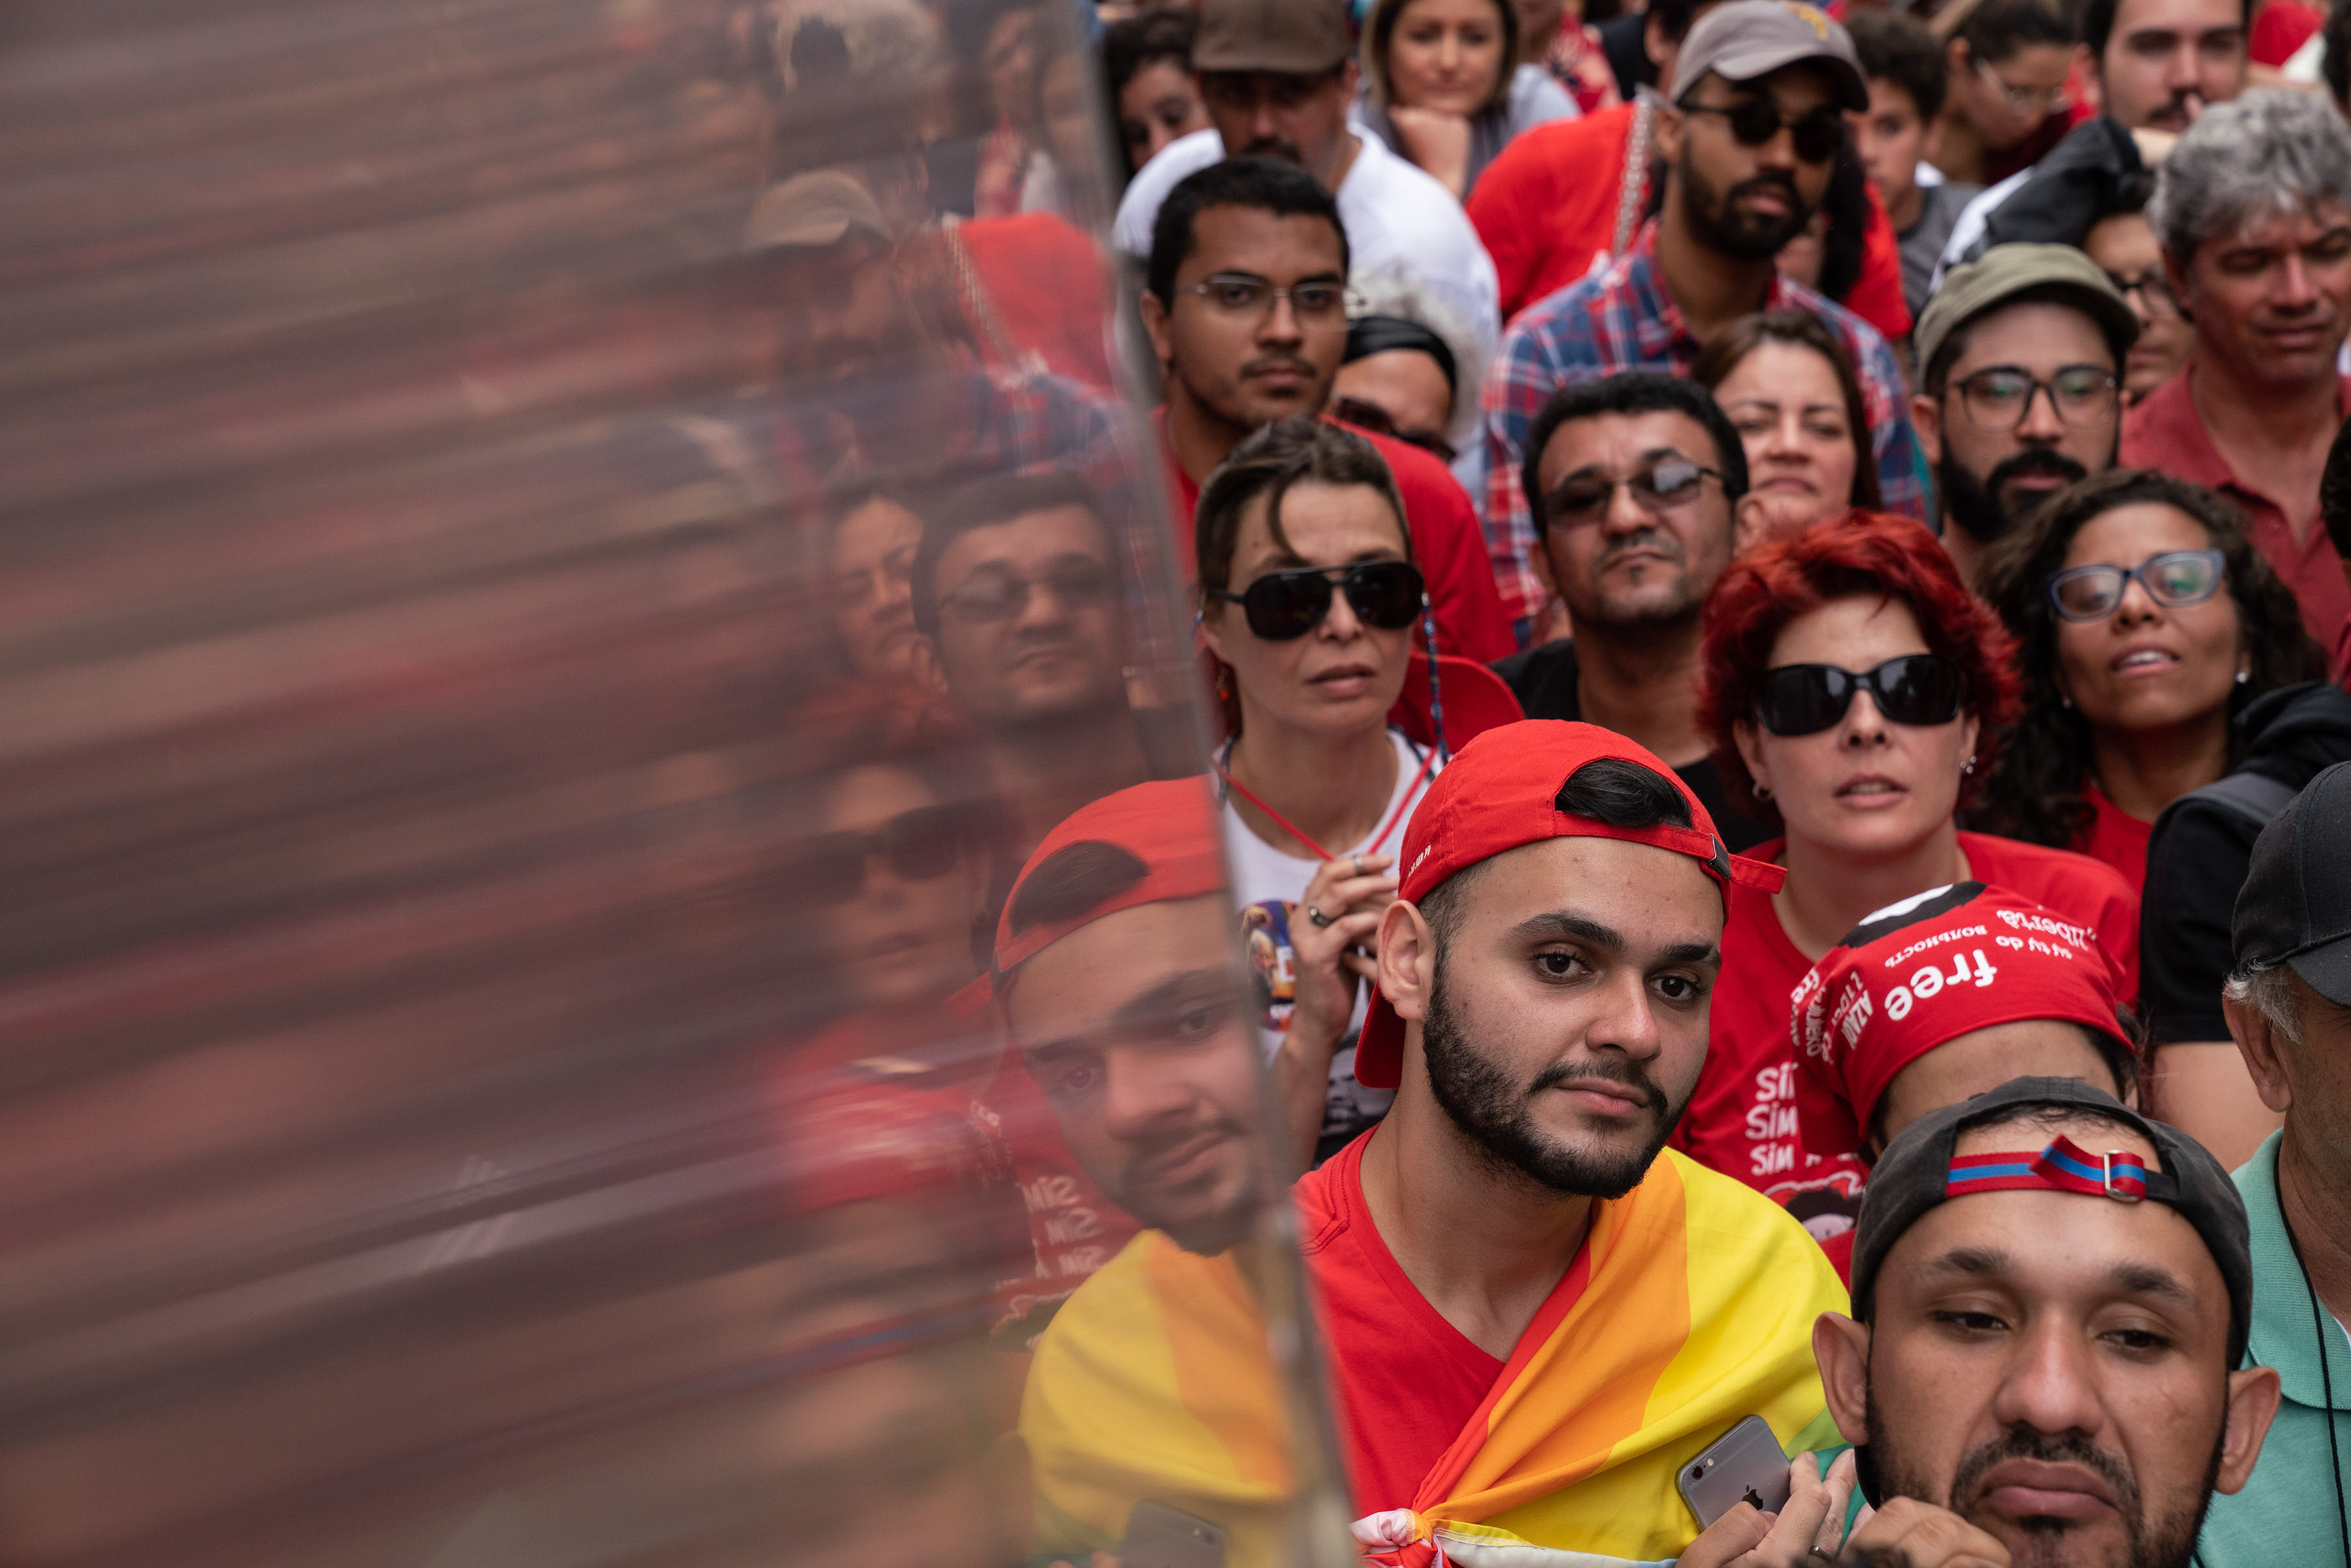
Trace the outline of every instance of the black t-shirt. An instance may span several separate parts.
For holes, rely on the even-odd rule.
[[[1528,718],[1582,721],[1578,693],[1578,665],[1573,640],[1561,639],[1504,657],[1491,666],[1512,689]],[[1776,832],[1740,815],[1729,801],[1722,777],[1710,757],[1675,769],[1715,821],[1718,832],[1729,849],[1737,853],[1776,836]]]

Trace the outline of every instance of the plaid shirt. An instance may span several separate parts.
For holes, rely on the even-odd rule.
[[[1543,404],[1563,384],[1644,368],[1687,375],[1702,347],[1666,291],[1656,261],[1656,227],[1653,220],[1608,269],[1527,307],[1507,332],[1481,392],[1488,454],[1487,536],[1506,611],[1525,641],[1547,597],[1530,565],[1536,537],[1520,477],[1526,440]],[[1907,416],[1905,379],[1887,343],[1869,324],[1809,288],[1775,274],[1763,309],[1802,308],[1814,312],[1845,346],[1858,370],[1884,509],[1927,521],[1925,467]]]

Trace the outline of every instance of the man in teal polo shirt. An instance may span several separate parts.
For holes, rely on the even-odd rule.
[[[2253,1474],[2237,1495],[2214,1499],[2199,1546],[2205,1567],[2351,1562],[2351,1518],[2345,1461],[2351,1454],[2351,762],[2322,771],[2260,836],[2232,919],[2234,969],[2224,994],[2224,1014],[2263,1101],[2286,1121],[2233,1176],[2248,1211],[2254,1290],[2248,1362],[2277,1369],[2284,1396]]]

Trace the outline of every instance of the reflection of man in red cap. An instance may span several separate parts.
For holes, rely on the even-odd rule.
[[[1082,808],[1050,831],[1019,871],[999,919],[994,954],[998,991],[1031,1073],[1053,1104],[1071,1150],[1099,1186],[1129,1212],[1195,1253],[1218,1253],[1238,1240],[1269,1192],[1258,1157],[1259,1092],[1254,1035],[1231,956],[1224,864],[1205,780],[1196,778],[1134,786]]]
[[[1834,1444],[1809,1348],[1810,1320],[1842,1293],[1820,1252],[1769,1199],[1662,1148],[1702,1066],[1729,882],[1776,888],[1778,869],[1729,856],[1704,808],[1659,759],[1621,737],[1588,725],[1531,720],[1483,734],[1437,779],[1406,831],[1400,890],[1378,933],[1378,981],[1356,1061],[1364,1082],[1398,1088],[1387,1119],[1298,1185],[1364,1541],[1400,1564],[1422,1564],[1470,1525],[1548,1547],[1635,1560],[1677,1556],[1699,1531],[1676,1489],[1677,1470],[1744,1416],[1761,1415],[1791,1454]],[[1824,1488],[1807,1459],[1778,1529],[1799,1555],[1818,1539],[1834,1549],[1847,1471]],[[1764,1533],[1751,1509],[1719,1528]]]

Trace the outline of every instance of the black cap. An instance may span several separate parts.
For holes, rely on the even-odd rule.
[[[2322,770],[2262,831],[2253,848],[2248,873],[2235,904],[2231,929],[2234,966],[2241,974],[2286,965],[2322,996],[2337,1006],[2351,1007],[2351,761]]]
[[[1895,1137],[1873,1168],[1866,1185],[1852,1255],[1851,1296],[1856,1318],[1870,1320],[1875,1277],[1895,1243],[1923,1215],[1944,1201],[1958,1134],[2017,1107],[2091,1110],[2135,1130],[2154,1146],[2160,1170],[2147,1173],[2145,1200],[2164,1203],[2188,1219],[2203,1239],[2227,1285],[2231,1301],[2228,1364],[2233,1369],[2243,1361],[2249,1335],[2252,1287],[2247,1214],[2241,1195],[2226,1171],[2202,1145],[2168,1124],[2145,1119],[2103,1091],[2074,1079],[2025,1077],[1926,1114]]]

